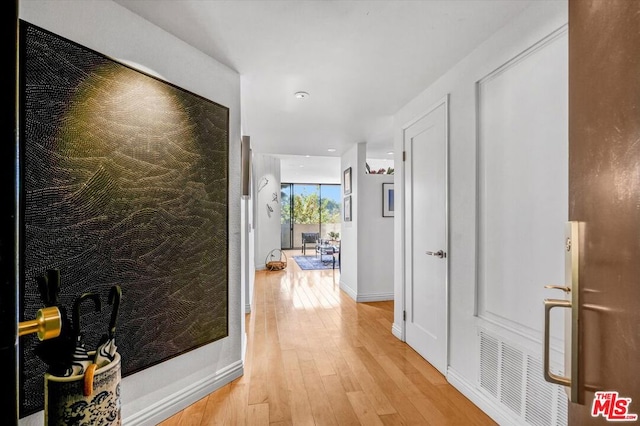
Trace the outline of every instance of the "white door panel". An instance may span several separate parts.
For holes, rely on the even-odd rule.
[[[440,104],[428,114],[405,130],[404,142],[407,155],[407,162],[405,166],[406,201],[406,252],[407,256],[406,287],[406,342],[442,373],[446,374],[447,356],[447,242],[447,101]]]

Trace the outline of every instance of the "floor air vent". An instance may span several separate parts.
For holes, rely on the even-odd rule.
[[[567,422],[567,401],[565,392],[563,387],[547,383],[543,377],[541,361],[536,357],[523,351],[498,337],[483,330],[479,332],[480,342],[480,369],[479,386],[487,394],[501,407],[511,415],[520,419],[522,424],[537,426],[565,426]]]

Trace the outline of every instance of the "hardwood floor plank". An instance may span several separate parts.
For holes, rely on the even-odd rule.
[[[178,426],[180,425],[180,421],[183,411],[181,411],[159,423],[158,426]]]
[[[396,413],[397,414],[393,414],[383,415],[379,416],[380,419],[385,426],[403,426],[407,424],[405,420],[401,415]]]
[[[289,393],[291,413],[292,420],[295,425],[315,425],[313,418],[309,399],[300,368],[297,354],[295,350],[283,351],[283,360]]]
[[[380,415],[397,413],[396,411],[380,386],[375,381],[370,371],[363,365],[355,352],[356,349],[352,349],[348,348],[342,352],[347,363],[353,372],[363,391],[371,401],[376,413]]]
[[[203,419],[203,417],[208,400],[208,396],[199,400],[195,403],[184,409],[181,417],[179,423],[180,426],[199,426]]]
[[[227,385],[209,395],[205,409],[200,424],[202,426],[219,426],[229,424],[229,407],[230,401],[229,394],[231,386]]]
[[[355,392],[348,392],[347,397],[361,424],[368,426],[383,426],[383,424],[369,400],[363,391],[357,391]]]
[[[336,350],[326,351],[331,358],[334,370],[339,378],[342,385],[346,392],[358,391],[362,389],[355,375],[346,362],[339,349],[334,349]]]
[[[338,425],[332,411],[330,403],[325,391],[320,375],[316,369],[309,369],[303,376],[304,385],[308,395],[314,421],[316,425]]]
[[[247,390],[248,386],[246,383],[232,382],[230,387],[229,396],[228,425],[230,426],[243,425],[248,421],[246,416],[248,403],[248,392]]]
[[[269,404],[265,403],[261,404],[253,404],[248,406],[247,413],[247,426],[269,426]]]
[[[458,414],[463,418],[467,420],[467,424],[471,424],[480,426],[491,425],[496,425],[494,421],[487,417],[485,413],[476,406],[467,398],[455,389],[449,385],[441,385],[437,387],[438,391],[445,395],[449,400]]]
[[[411,425],[421,425],[436,424],[427,420],[429,417],[423,415],[412,397],[407,397],[406,390],[396,384],[393,380],[368,351],[364,347],[356,350],[359,358],[366,367],[368,371],[370,371],[376,382],[384,391],[386,396],[402,420],[402,424]],[[392,419],[392,416],[387,419]]]
[[[328,375],[321,378],[325,392],[330,403],[331,410],[338,424],[342,426],[357,425],[361,425],[347,397],[347,393],[345,389],[342,385],[341,380],[337,375]]]
[[[266,337],[264,332],[254,332],[254,342],[255,346],[254,351],[254,355],[252,361],[252,375],[249,384],[249,395],[248,404],[257,404],[264,403],[268,400],[267,379],[268,358],[267,353]]]

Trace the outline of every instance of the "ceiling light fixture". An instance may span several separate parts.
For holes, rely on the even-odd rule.
[[[392,151],[387,152],[388,155],[392,155],[395,153]]]
[[[297,99],[305,99],[309,97],[309,93],[303,91],[299,91],[294,94]]]
[[[334,148],[328,148],[328,152],[334,152],[337,150]]]

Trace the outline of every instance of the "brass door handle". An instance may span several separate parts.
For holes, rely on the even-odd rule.
[[[440,250],[436,252],[428,251],[426,251],[426,254],[440,258],[446,258],[446,253],[442,250]]]
[[[37,333],[39,340],[45,340],[57,337],[60,335],[62,322],[60,310],[55,306],[51,306],[39,309],[36,315],[36,319],[27,321],[20,322],[18,325],[19,336]]]
[[[548,382],[571,387],[571,380],[570,378],[557,375],[550,372],[550,310],[556,307],[571,308],[572,306],[571,302],[567,300],[553,299],[545,299],[544,302],[545,311],[544,322],[544,327],[543,370],[545,380]]]

